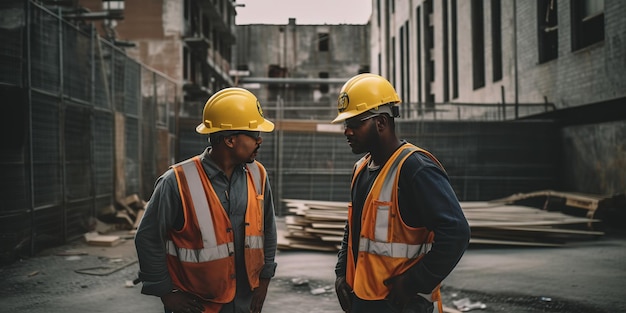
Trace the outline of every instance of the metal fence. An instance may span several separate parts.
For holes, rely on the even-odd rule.
[[[401,118],[397,120],[397,133],[399,137],[430,151],[440,160],[446,169],[458,198],[463,201],[486,201],[517,193],[545,189],[558,188],[560,139],[557,125],[551,121],[522,120],[514,121],[502,120],[495,106],[486,105],[482,107],[474,106],[474,112],[481,112],[485,117],[474,120],[457,120],[451,116],[447,119],[440,115],[438,119],[424,117],[419,119]],[[282,199],[295,199],[337,201],[349,201],[350,176],[353,164],[362,155],[354,155],[346,143],[342,125],[333,125],[329,123],[336,114],[335,107],[296,106],[261,100],[265,116],[277,125],[275,132],[262,134],[264,140],[257,159],[267,167],[277,207],[277,215],[291,214],[282,203]],[[186,158],[199,153],[208,145],[206,137],[195,133],[194,126],[201,121],[199,117],[180,122],[179,137],[185,148],[179,156]]]
[[[172,162],[175,124],[174,116],[179,97],[179,89],[173,81],[131,59],[121,50],[98,37],[92,24],[76,24],[65,22],[58,14],[33,2],[14,0],[0,2],[2,21],[0,25],[0,91],[4,101],[2,118],[3,129],[0,159],[0,167],[3,177],[0,187],[0,248],[3,257],[11,257],[13,251],[28,249],[32,253],[43,247],[63,243],[79,237],[91,227],[98,210],[113,205],[115,200],[128,195],[137,194],[144,199],[150,196],[155,178]]]

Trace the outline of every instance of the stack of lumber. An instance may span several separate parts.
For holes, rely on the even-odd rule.
[[[601,220],[594,217],[599,204],[603,201],[601,197],[550,191],[543,191],[526,194],[517,194],[507,198],[484,202],[461,202],[461,206],[470,226],[472,233],[471,244],[478,245],[560,246],[569,242],[593,239],[605,234],[599,230]],[[298,249],[324,251],[337,251],[340,246],[347,217],[347,203],[343,202],[317,201],[290,199],[283,200],[291,215],[285,216],[286,232],[279,244],[279,250]]]
[[[502,204],[495,202],[462,202],[461,206],[470,226],[472,233],[471,244],[517,245],[532,246],[557,246],[568,242],[595,238],[605,233],[595,230],[598,220],[586,217],[573,216],[562,212],[545,210],[527,206]]]
[[[324,251],[337,251],[340,247],[347,218],[347,203],[343,202],[317,201],[304,200],[287,199],[283,200],[288,208],[289,212],[293,214],[285,217],[286,231],[287,233],[282,236],[284,240],[279,241],[278,248],[283,250],[292,249],[298,249]]]

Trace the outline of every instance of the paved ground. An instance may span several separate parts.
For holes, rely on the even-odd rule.
[[[470,248],[454,272],[443,283],[444,305],[454,309],[454,302],[466,298],[472,303],[481,302],[487,307],[475,312],[556,312],[581,313],[626,312],[626,234],[610,234],[596,241],[574,243],[562,248]],[[132,239],[114,247],[95,247],[78,242],[48,250],[36,257],[26,259],[0,268],[0,306],[3,312],[55,313],[102,312],[163,312],[158,298],[140,295],[140,288],[129,283],[136,277],[138,267]],[[276,277],[272,281],[263,312],[310,312],[339,313],[340,309],[333,292],[335,254],[305,251],[278,251],[277,260],[279,265]],[[84,255],[58,255],[68,251],[83,251]]]

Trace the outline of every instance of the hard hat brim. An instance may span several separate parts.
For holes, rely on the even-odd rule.
[[[369,112],[374,114],[379,113],[385,113],[393,117],[393,113],[391,107],[395,104],[391,103],[393,104],[386,104],[379,106],[373,108],[362,112],[349,111],[338,114],[338,116],[332,121],[330,122],[333,124],[342,122],[350,118]]]
[[[209,134],[214,133],[219,131],[230,130],[242,130],[251,131],[272,132],[275,127],[274,123],[266,119],[255,128],[242,127],[238,128],[227,129],[215,127],[209,128],[204,125],[204,123],[199,124],[196,128],[196,132],[202,134]]]
[[[346,120],[361,113],[354,114],[356,113],[354,112],[345,112],[338,114],[338,115],[335,119],[330,122],[333,124],[340,123]],[[363,111],[362,113],[364,113]]]

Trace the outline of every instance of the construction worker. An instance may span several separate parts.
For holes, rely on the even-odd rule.
[[[338,298],[343,311],[364,313],[399,312],[433,312],[435,300],[439,302],[439,312],[442,312],[439,287],[444,278],[450,273],[459,261],[469,243],[470,231],[468,224],[442,165],[431,153],[397,137],[394,119],[399,116],[398,105],[401,101],[391,84],[379,75],[366,73],[354,76],[343,85],[338,100],[338,114],[333,123],[344,122],[344,134],[354,154],[366,154],[354,164],[351,185],[351,199],[345,231],[335,270],[337,278],[335,285]]]
[[[265,168],[255,158],[262,142],[261,132],[273,132],[274,124],[265,118],[258,100],[250,91],[240,88],[226,88],[214,94],[205,104],[202,123],[195,130],[201,134],[209,134],[210,146],[202,154],[174,165],[157,179],[153,193],[136,233],[135,242],[140,267],[139,278],[143,283],[141,293],[160,297],[166,312],[180,313],[221,312],[261,312],[270,280],[274,275],[276,267],[275,258],[277,238],[272,194]]]

